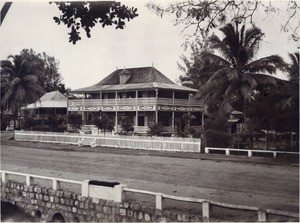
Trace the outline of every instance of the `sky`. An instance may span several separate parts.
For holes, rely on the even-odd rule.
[[[43,1],[36,2],[32,1],[14,1],[0,28],[0,60],[7,59],[7,56],[19,54],[22,49],[33,49],[36,53],[40,53],[44,52],[50,56],[54,56],[59,62],[59,69],[66,87],[73,89],[90,86],[98,82],[118,68],[125,68],[153,66],[172,80],[176,82],[183,73],[178,69],[177,62],[180,62],[180,55],[184,54],[188,56],[188,52],[185,52],[182,46],[185,39],[181,34],[182,26],[174,26],[174,16],[165,16],[162,18],[149,11],[145,6],[148,1],[120,1],[129,6],[138,8],[138,12],[139,16],[126,23],[125,29],[121,30],[117,30],[112,27],[107,27],[103,29],[99,24],[94,27],[91,32],[92,37],[88,39],[82,30],[81,35],[82,39],[74,45],[68,41],[68,30],[65,26],[56,24],[53,19],[54,16],[59,16],[60,12],[56,5]],[[261,12],[255,21],[256,25],[260,27],[266,35],[260,49],[258,57],[267,56],[273,54],[280,54],[283,58],[288,59],[288,52],[294,53],[297,49],[297,43],[289,39],[287,34],[280,31],[281,22],[287,16],[283,10],[280,14],[266,18],[266,13]],[[277,77],[286,78],[281,73]],[[166,1],[157,3],[166,5]],[[1,9],[4,1],[0,0]],[[278,6],[283,3],[277,2]]]

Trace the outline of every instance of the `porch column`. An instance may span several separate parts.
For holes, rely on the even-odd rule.
[[[100,92],[100,110],[102,110],[101,105],[102,107],[102,92]]]
[[[118,103],[117,92],[115,92],[115,112],[116,110],[115,115],[116,115],[115,120],[115,130],[117,133],[118,119],[118,110],[117,112],[118,108]]]
[[[158,124],[158,89],[155,89],[156,95],[156,99],[155,114],[155,123]]]
[[[136,89],[136,103],[135,107],[136,115],[136,119],[135,122],[136,120],[136,125],[135,132],[139,131],[138,130],[138,92]]]
[[[189,115],[188,124],[188,128],[190,127],[191,115],[191,111],[190,113],[191,109],[191,101],[192,95],[193,94],[189,93],[188,104],[188,117]]]
[[[84,112],[84,92],[82,95],[82,108],[81,106],[82,110],[82,125],[86,124],[85,123]]]
[[[172,105],[173,103],[172,108],[172,128],[174,134],[175,132],[175,110],[174,112],[175,108],[175,93],[173,90],[172,95],[173,101]]]

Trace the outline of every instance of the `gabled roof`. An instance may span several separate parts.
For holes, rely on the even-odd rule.
[[[44,94],[39,100],[34,103],[33,103],[21,108],[22,109],[28,109],[47,108],[66,108],[67,106],[67,98],[58,91],[52,91],[54,92],[49,92]]]
[[[183,86],[178,85],[176,84],[156,69],[153,67],[144,67],[140,68],[134,68],[118,69],[96,84],[88,87],[73,90],[70,92],[77,93],[85,93],[109,91],[116,91],[137,90],[142,89],[146,90],[153,89],[169,89],[181,91],[197,92],[197,90]],[[126,83],[120,83],[120,78],[121,74],[127,76]]]

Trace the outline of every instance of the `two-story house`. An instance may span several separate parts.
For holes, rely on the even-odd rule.
[[[81,99],[69,99],[68,104],[68,110],[71,114],[75,112],[81,114],[84,124],[93,124],[93,120],[105,112],[115,122],[115,126],[118,126],[122,117],[127,116],[133,120],[135,132],[140,133],[146,133],[150,124],[159,123],[164,127],[164,132],[175,133],[181,131],[186,127],[186,122],[183,118],[184,114],[189,114],[190,120],[188,124],[196,129],[201,127],[202,109],[202,102],[192,99],[197,90],[176,84],[153,67],[142,67],[140,68],[135,68],[117,69],[97,84],[87,87],[70,91],[76,94],[81,95]]]

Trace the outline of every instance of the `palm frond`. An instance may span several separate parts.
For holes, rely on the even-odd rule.
[[[249,74],[248,73],[244,73],[243,77],[242,78],[242,82],[246,82],[250,85],[252,89],[255,89],[258,85],[257,81]]]
[[[272,55],[267,57],[261,58],[250,63],[244,66],[245,71],[247,71],[251,73],[266,72],[270,74],[274,74],[278,68],[280,69],[284,69],[285,65],[285,64],[283,60],[280,56],[276,55]]]

